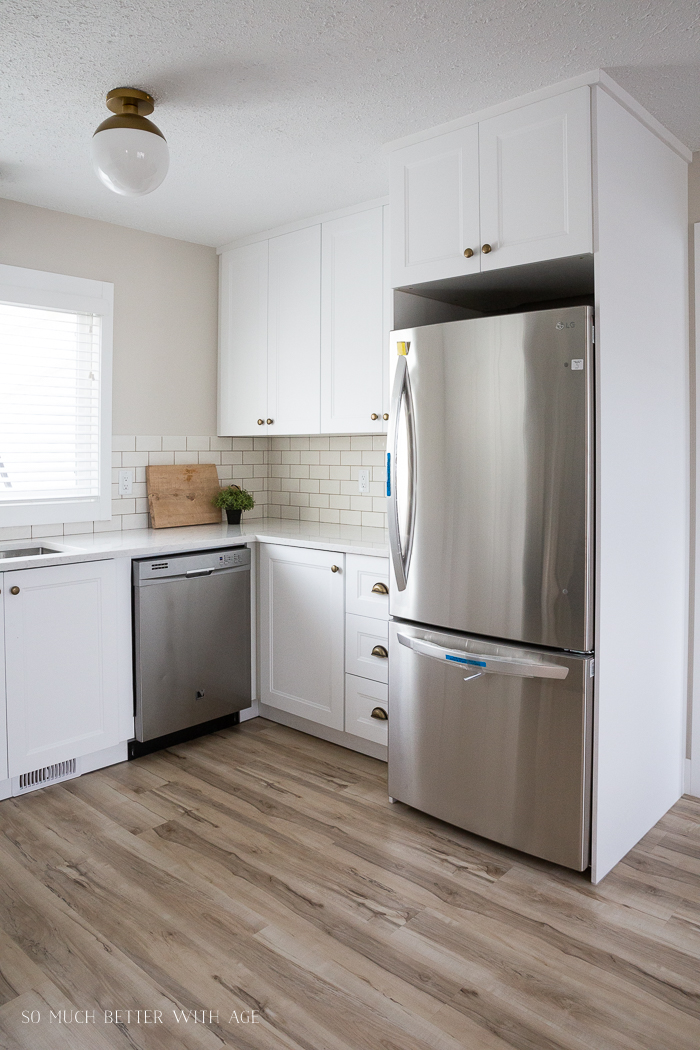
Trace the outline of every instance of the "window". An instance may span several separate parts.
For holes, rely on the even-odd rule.
[[[99,282],[0,265],[0,525],[46,524],[108,519],[110,515],[111,427],[111,350],[113,285]]]

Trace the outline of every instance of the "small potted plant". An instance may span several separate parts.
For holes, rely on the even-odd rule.
[[[225,509],[228,524],[240,524],[242,511],[252,509],[255,504],[253,497],[250,492],[235,485],[231,485],[220,489],[213,500],[214,506]]]

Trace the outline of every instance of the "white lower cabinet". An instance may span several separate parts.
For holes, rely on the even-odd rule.
[[[345,732],[386,746],[388,742],[388,685],[347,673],[345,689]]]
[[[346,637],[345,732],[386,747],[388,743],[388,597],[389,567],[388,559],[355,555],[346,555]]]
[[[262,544],[260,551],[260,581],[259,604],[260,628],[260,698],[263,704],[333,729],[343,730],[344,720],[344,554],[273,544]]]
[[[6,571],[2,579],[5,631],[8,754],[8,774],[11,778],[54,763],[77,758],[116,745],[119,741],[119,685],[116,569],[114,560]]]
[[[384,590],[371,591],[376,584],[388,582],[388,559],[353,555],[274,544],[260,544],[259,609],[260,698],[267,716],[274,718],[274,709],[302,719],[310,724],[297,726],[313,734],[313,724],[338,732],[325,737],[358,749],[357,737],[386,747],[388,736],[388,597]],[[350,611],[358,608],[374,613],[369,617]],[[297,722],[280,718],[291,726]]]

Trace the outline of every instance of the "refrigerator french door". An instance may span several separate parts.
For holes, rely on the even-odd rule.
[[[586,306],[460,321],[391,333],[397,358],[387,459],[390,542],[393,570],[390,586],[389,795],[475,833],[580,870],[588,865],[593,647],[593,389],[592,310]]]

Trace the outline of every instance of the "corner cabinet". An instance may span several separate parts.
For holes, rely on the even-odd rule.
[[[113,560],[9,571],[1,575],[4,608],[7,710],[8,762],[7,776],[14,777],[51,764],[76,758],[111,747],[119,742],[119,686],[116,569]]]
[[[384,252],[386,208],[381,205],[222,252],[220,259],[219,435],[249,436],[336,433],[378,433],[386,430],[388,387],[385,364],[390,320],[385,299]]]
[[[590,87],[584,86],[397,150],[391,157],[391,200],[396,212],[392,228],[392,287],[399,287],[584,253],[592,252]]]
[[[362,556],[272,544],[261,544],[259,567],[259,673],[261,712],[264,716],[353,749],[385,758],[388,739],[388,596],[389,566],[387,558]]]
[[[263,704],[300,717],[332,729],[343,730],[344,719],[344,555],[339,553],[273,544],[261,544],[259,565],[260,671],[260,698]]]

